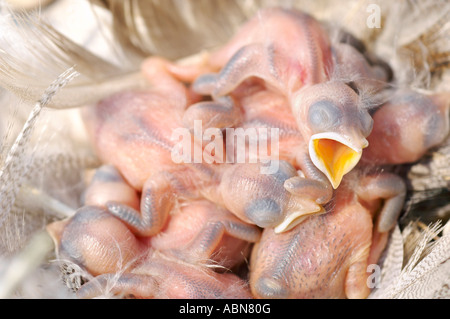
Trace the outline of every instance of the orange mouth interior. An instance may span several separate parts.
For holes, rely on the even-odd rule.
[[[347,146],[337,141],[330,139],[317,139],[313,141],[314,149],[318,158],[323,165],[326,172],[324,172],[327,176],[335,189],[338,187],[344,175],[350,171],[358,162],[361,156],[361,152],[358,152]]]

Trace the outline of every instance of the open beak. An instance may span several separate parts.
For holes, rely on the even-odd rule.
[[[354,139],[350,139],[333,132],[326,132],[313,135],[310,140],[309,147],[309,151],[311,159],[315,166],[326,175],[335,190],[339,186],[342,180],[343,176],[354,168],[360,160],[362,153],[362,149],[368,146],[368,141],[364,138]],[[356,141],[360,142],[357,145],[352,141]]]

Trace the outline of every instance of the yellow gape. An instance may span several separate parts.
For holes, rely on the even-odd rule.
[[[338,187],[342,180],[343,176],[354,168],[361,158],[362,151],[356,151],[350,147],[338,141],[331,139],[322,138],[313,140],[313,149],[317,163],[313,160],[318,168],[325,174],[331,183],[334,189]]]

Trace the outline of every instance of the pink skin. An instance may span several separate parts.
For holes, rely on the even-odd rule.
[[[238,105],[240,112],[239,116],[240,122],[236,123],[236,127],[241,127],[244,129],[256,128],[257,129],[264,128],[268,129],[275,128],[279,130],[279,135],[278,139],[279,147],[279,154],[278,158],[290,162],[293,166],[297,166],[296,159],[298,150],[303,148],[305,143],[298,129],[296,121],[289,107],[287,99],[281,94],[266,89],[259,81],[254,80],[252,81],[247,81],[246,85],[242,85],[232,93],[232,97],[236,105]],[[246,148],[246,154],[248,158],[250,149]],[[266,149],[270,150],[270,139]],[[189,114],[192,108],[188,108],[186,114]],[[259,158],[261,154],[252,154]]]
[[[250,298],[248,288],[244,282],[235,275],[227,273],[222,274],[217,273],[201,264],[189,264],[173,258],[169,258],[149,247],[146,242],[138,238],[120,221],[101,208],[90,206],[86,206],[77,211],[72,219],[60,222],[56,222],[48,226],[48,230],[58,244],[58,254],[63,261],[71,261],[82,267],[94,277],[81,287],[77,294],[81,298],[91,298],[108,293],[122,297],[153,298]]]
[[[427,151],[443,142],[449,132],[449,111],[450,113],[449,93],[440,93],[429,96],[412,91],[403,89],[396,91],[389,101],[380,107],[373,116],[374,120],[374,125],[372,134],[368,137],[369,146],[363,156],[363,161],[367,163],[378,164],[402,164],[415,162],[424,155]]]
[[[290,163],[294,169],[301,170],[308,177],[313,177],[312,179],[300,178],[297,173],[284,181],[284,189],[291,195],[299,195],[290,199],[294,201],[302,201],[303,204],[294,207],[309,206],[314,210],[309,213],[316,212],[317,204],[324,204],[330,200],[332,195],[332,190],[326,182],[324,176],[302,160],[305,148],[303,139],[297,127],[296,122],[288,105],[287,99],[282,95],[264,88],[256,81],[249,81],[233,93],[233,99],[239,102],[239,106],[242,111],[242,121],[237,125],[245,129],[275,128],[279,130],[278,145],[279,153],[275,158]],[[219,189],[224,188],[223,195],[228,206],[239,202],[240,194],[245,193],[245,189],[241,189],[235,185],[233,190],[225,191],[234,183],[227,180],[233,171],[243,173],[241,168],[233,168],[223,175]],[[265,176],[256,176],[256,171],[254,179],[263,185],[267,184]],[[252,150],[247,143],[245,151],[248,159]],[[266,159],[259,153],[251,154],[259,160]],[[237,214],[242,220],[247,220],[243,213]],[[249,168],[245,174],[252,176],[250,172],[256,168]],[[269,138],[267,147],[269,150],[271,142]],[[235,212],[240,209],[228,207]],[[273,189],[277,188],[273,185]]]
[[[138,296],[188,296],[192,288],[196,296],[202,294],[190,286],[186,278],[198,278],[204,270],[198,266],[206,260],[231,261],[226,268],[242,261],[239,255],[250,242],[256,241],[256,228],[246,223],[272,228],[279,222],[278,216],[326,202],[331,198],[330,192],[317,192],[323,185],[323,176],[304,161],[305,152],[304,141],[321,130],[311,122],[310,107],[325,100],[332,103],[343,115],[341,126],[331,126],[332,131],[347,136],[366,137],[371,132],[372,120],[366,110],[360,108],[359,90],[383,82],[383,74],[366,67],[360,56],[349,47],[336,47],[332,58],[343,66],[340,70],[346,75],[357,75],[355,84],[328,80],[329,48],[314,20],[302,14],[268,10],[260,13],[261,24],[256,18],[223,50],[213,55],[202,70],[220,70],[241,47],[248,44],[240,54],[256,57],[258,68],[239,68],[239,55],[222,73],[222,78],[212,86],[206,81],[197,81],[194,86],[198,93],[213,94],[214,101],[203,102],[177,80],[193,78],[196,71],[180,68],[160,59],[148,59],[142,68],[152,87],[148,90],[118,94],[86,112],[87,125],[100,158],[118,167],[127,183],[111,181],[86,194],[87,204],[105,206],[117,219],[104,210],[88,208],[73,221],[50,227],[64,250],[74,249],[90,273],[101,276],[100,280],[112,280],[111,274],[128,269],[113,289]],[[385,243],[388,231],[397,218],[402,198],[402,183],[395,177],[363,177],[354,197],[345,187],[338,192],[327,215],[312,217],[284,234],[274,235],[272,229],[266,229],[254,257],[251,287],[258,297],[287,297],[320,296],[319,288],[306,291],[299,289],[299,280],[311,280],[301,274],[286,286],[258,279],[269,277],[298,275],[297,273],[271,268],[278,261],[296,269],[308,268],[301,256],[297,262],[287,255],[276,245],[292,244],[292,236],[304,238],[305,245],[293,252],[302,256],[309,251],[318,251],[317,263],[335,268],[337,261],[328,259],[309,232],[330,229],[330,234],[320,240],[331,245],[336,238],[342,238],[342,246],[333,246],[344,265],[335,271],[336,279],[325,285],[328,270],[318,267],[318,281],[332,296],[358,298],[366,296],[368,290],[362,284],[368,276],[361,271],[369,264],[376,261]],[[210,127],[255,127],[256,123],[281,128],[281,157],[290,163],[283,164],[284,170],[272,176],[258,174],[257,165],[223,165],[224,169],[206,165],[176,165],[172,160],[170,151],[175,142],[168,139],[174,129],[190,125],[194,119],[200,119]],[[443,138],[437,129],[432,135],[419,134],[423,142],[421,148],[414,144],[411,152],[408,139],[402,138],[413,126],[429,127],[429,123],[448,129],[448,103],[446,107],[434,107],[439,119],[431,117],[424,122],[407,108],[391,109],[385,105],[375,115],[375,127],[370,142],[374,153],[367,155],[367,160],[380,163],[374,154],[391,163],[406,161],[422,156],[424,150],[435,145]],[[299,36],[299,46],[291,48],[293,52],[303,46],[300,62],[288,58],[290,53],[283,41],[277,41],[276,33],[284,31],[288,37]],[[204,281],[220,282],[220,292],[242,283],[232,275],[212,273]],[[385,139],[386,119],[390,125],[389,132],[398,132],[396,141],[389,141],[389,146],[399,149],[390,157],[378,150],[386,150]],[[413,114],[410,123],[400,123],[401,116],[386,116],[398,111]],[[380,198],[391,204],[384,205],[374,228],[371,221],[376,208],[381,205]],[[229,209],[235,216],[209,202],[190,200],[205,197]],[[165,288],[159,276],[170,278],[178,289]],[[151,226],[142,215],[153,203],[158,208],[150,213]],[[236,233],[231,225],[240,223],[249,231]],[[257,24],[277,32],[261,35]],[[308,180],[297,176],[294,168],[301,168]],[[305,26],[300,33],[290,33],[291,27]],[[354,253],[340,254],[342,247],[351,247]],[[306,43],[310,32],[316,35],[316,41]],[[249,88],[255,91],[239,96],[239,90]],[[150,246],[164,252],[166,258],[154,253]],[[181,203],[180,213],[174,214],[176,200]],[[261,45],[254,45],[257,38],[267,40]],[[84,294],[91,295],[92,285],[88,285]],[[182,245],[175,244],[172,238],[181,238]],[[221,98],[229,93],[233,103]],[[349,229],[354,224],[361,225],[361,229]],[[135,190],[142,192],[141,204]],[[419,108],[419,113],[432,115]],[[268,28],[272,24],[280,29]],[[186,111],[187,105],[196,103]],[[219,234],[211,239],[211,233]],[[215,288],[207,291],[212,295]],[[443,97],[434,97],[435,102]],[[346,183],[352,183],[350,176]]]
[[[84,114],[86,125],[96,152],[103,162],[112,165],[118,169],[128,184],[142,193],[140,206],[136,207],[136,203],[109,203],[108,210],[123,220],[140,236],[151,236],[159,233],[166,223],[170,212],[173,208],[176,200],[180,201],[195,198],[202,198],[202,190],[217,184],[217,166],[205,163],[197,164],[176,163],[172,158],[172,150],[178,142],[171,139],[173,131],[183,127],[182,120],[184,110],[188,103],[192,102],[190,93],[183,84],[174,78],[167,70],[169,62],[156,58],[150,58],[142,66],[143,72],[150,82],[150,88],[144,91],[120,93],[102,101],[98,105],[86,107]],[[194,148],[202,148],[197,144],[193,143]]]
[[[332,63],[332,53],[329,39],[319,22],[310,16],[299,11],[274,8],[260,10],[255,16],[242,26],[238,32],[225,46],[210,54],[209,59],[197,66],[199,70],[195,77],[187,80],[195,81],[193,88],[196,93],[207,95],[211,95],[215,98],[227,95],[248,79],[254,77],[264,80],[264,85],[288,97],[301,88],[305,86],[321,83],[329,79],[328,73],[331,69]],[[221,72],[204,75],[208,65],[211,72]],[[178,70],[177,74],[182,74],[183,66]]]
[[[84,206],[78,210],[74,216],[69,219],[52,223],[47,226],[48,231],[54,240],[58,257],[63,261],[70,261],[85,269],[91,275],[96,276],[107,273],[116,273],[133,267],[133,264],[145,253],[148,248],[146,243],[136,237],[130,229],[116,218],[110,214],[103,208],[96,206]]]
[[[246,225],[222,211],[211,213],[211,203],[200,201],[184,207],[172,217],[168,225],[161,234],[151,238],[138,237],[121,221],[110,214],[103,208],[96,206],[84,206],[71,219],[50,224],[47,228],[56,242],[59,258],[77,263],[95,277],[82,287],[78,293],[79,297],[86,298],[94,297],[108,292],[120,296],[131,296],[142,298],[251,298],[245,283],[235,275],[227,273],[218,273],[204,267],[207,252],[218,253],[216,261],[242,261],[240,253],[245,254],[248,250],[238,251],[226,247],[246,247],[245,240],[257,239],[256,229],[240,232]],[[339,189],[332,205],[333,209],[326,214],[307,219],[290,231],[275,235],[271,228],[264,230],[261,242],[254,248],[251,263],[250,285],[256,297],[270,298],[275,297],[291,298],[312,297],[346,297],[357,298],[364,297],[368,290],[363,284],[367,276],[364,272],[368,264],[375,263],[385,245],[388,232],[396,221],[397,216],[392,216],[388,210],[382,211],[376,219],[376,227],[372,226],[373,213],[379,209],[381,199],[388,203],[389,208],[402,203],[402,181],[394,175],[382,174],[349,177],[345,187]],[[113,177],[99,174],[88,191],[91,199],[96,192],[107,204],[112,183],[118,188],[127,188],[126,184]],[[230,222],[237,226],[227,227],[239,231],[241,244],[229,237],[208,236],[212,233],[200,225],[218,225]],[[289,281],[287,289],[274,291],[275,283],[268,283],[265,278],[284,280],[284,278],[297,278]],[[302,290],[297,284],[306,280],[312,289]],[[305,271],[311,267],[310,262],[321,265],[311,274]],[[334,279],[329,282],[329,270],[326,266],[336,270]],[[135,196],[123,197],[123,201],[132,201]],[[102,169],[102,172],[113,173],[112,168]],[[292,242],[302,242],[293,249]],[[346,187],[356,188],[356,194]],[[316,253],[307,259],[312,250]],[[330,252],[330,247],[334,247],[335,253]],[[100,194],[104,189],[108,194]],[[175,236],[178,246],[173,241]],[[317,294],[326,291],[325,295]],[[214,220],[220,219],[218,224]]]
[[[219,267],[232,267],[237,265],[246,258],[250,243],[258,242],[261,230],[253,225],[249,225],[236,217],[228,211],[207,200],[192,200],[179,203],[179,207],[175,207],[171,212],[166,226],[157,234],[151,237],[140,237],[141,241],[159,251],[163,251],[167,255],[171,255],[181,260],[197,264],[213,263]],[[118,171],[113,166],[102,166],[97,171],[91,183],[86,191],[85,199],[85,205],[90,206],[108,207],[112,203],[134,205],[139,204],[137,192],[124,181]],[[133,232],[138,235],[132,227],[127,227]]]
[[[140,205],[140,199],[135,189],[128,184],[117,170],[116,168],[110,165],[103,165],[95,171],[85,192],[84,197],[84,205],[89,206],[93,206],[106,207],[106,205],[109,201],[113,200],[138,210]]]
[[[304,88],[295,94],[299,103],[295,103],[292,108],[293,115],[297,120],[299,129],[305,141],[309,141],[311,137],[315,134],[327,132],[332,132],[338,134],[360,149],[364,148],[365,137],[369,135],[372,129],[373,121],[366,109],[360,108],[360,96],[348,85],[339,81],[331,81]],[[324,102],[330,104],[333,108],[324,117],[321,113],[317,112],[321,116],[320,121],[314,122],[314,116],[312,107]]]
[[[341,77],[348,80],[346,81],[352,81],[358,90],[374,93],[378,92],[386,88],[387,83],[385,82],[389,81],[389,75],[387,70],[383,66],[375,64],[371,65],[368,61],[367,57],[359,52],[356,48],[349,44],[343,43],[338,43],[333,45],[333,61],[335,77]]]
[[[252,75],[264,79],[270,85],[287,95],[303,86],[322,82],[327,79],[327,72],[331,62],[330,42],[325,32],[319,22],[310,16],[299,11],[271,8],[260,10],[253,19],[249,20],[231,40],[220,50],[212,54],[209,63],[215,68],[220,68],[222,73],[229,72],[234,80],[227,83],[235,87],[224,87],[215,92],[217,96],[225,94],[233,89],[245,79]],[[232,58],[236,61],[243,60],[243,56],[249,55],[255,58],[254,63],[239,71],[222,69]]]
[[[307,140],[314,134],[319,133],[324,129],[320,126],[326,126],[327,131],[339,134],[349,140],[357,140],[359,136],[367,136],[372,128],[372,119],[365,109],[355,113],[351,108],[359,103],[359,97],[352,88],[342,82],[332,81],[304,88],[303,93],[302,105],[307,107],[290,109],[288,99],[282,95],[265,89],[252,81],[248,81],[231,95],[242,110],[242,121],[239,125],[244,128],[259,127],[269,127],[278,128],[280,134],[279,139],[280,159],[288,161],[296,168],[301,170],[308,179],[308,183],[314,183],[321,191],[322,195],[315,195],[311,194],[311,198],[321,198],[320,203],[324,204],[331,198],[332,188],[324,174],[314,166],[309,157]],[[318,123],[313,122],[314,118],[319,118]],[[300,125],[303,120],[309,125]],[[322,107],[325,101],[329,107]],[[189,114],[190,107],[185,114]]]
[[[320,204],[316,202],[316,198],[311,198],[311,194],[301,192],[297,195],[294,191],[290,192],[284,187],[285,183],[293,178],[299,177],[297,171],[288,163],[284,161],[279,161],[277,171],[272,174],[260,174],[261,166],[252,164],[232,165],[223,175],[220,183],[217,189],[217,193],[221,195],[219,200],[226,208],[242,220],[248,223],[255,224],[263,228],[276,228],[277,233],[285,231],[299,222],[306,216],[313,214],[319,214],[324,212]],[[304,185],[294,185],[293,189],[305,189]]]
[[[305,142],[300,161],[306,160],[304,154],[310,154],[311,160],[317,168],[314,172],[305,171],[305,175],[309,178],[331,183],[334,188],[338,187],[343,175],[352,169],[358,162],[363,149],[367,146],[366,138],[372,129],[372,120],[359,95],[360,90],[375,92],[384,87],[387,74],[381,69],[370,65],[363,55],[350,45],[338,44],[332,48],[327,35],[318,21],[306,14],[297,11],[270,8],[261,10],[254,18],[247,22],[235,36],[222,48],[210,55],[209,59],[197,65],[199,71],[193,85],[193,92],[207,96],[211,96],[213,101],[200,102],[190,106],[186,113],[183,121],[188,128],[192,127],[194,119],[201,117],[207,128],[209,124],[221,128],[235,126],[240,116],[240,102],[233,98],[234,93],[242,85],[247,86],[249,81],[258,79],[264,87],[285,96],[297,123],[298,128]],[[313,143],[317,140],[333,140],[335,145],[324,146],[335,150],[324,159],[324,155],[317,150],[313,151]],[[181,65],[175,72],[182,76],[188,74]],[[356,153],[352,158],[341,155],[351,150]],[[212,72],[203,75],[208,64]],[[346,159],[340,164],[336,164],[342,158]],[[186,67],[192,71],[196,66]],[[303,165],[313,168],[308,162]],[[186,77],[190,82],[195,79]],[[326,175],[325,180],[320,172]]]
[[[255,298],[366,298],[371,291],[367,284],[367,279],[370,274],[366,272],[368,265],[376,263],[387,241],[389,231],[395,224],[398,214],[393,216],[385,211],[376,216],[381,200],[387,199],[393,206],[403,202],[405,188],[402,180],[395,175],[387,174],[359,176],[356,170],[346,177],[343,184],[337,191],[326,214],[309,218],[289,231],[281,234],[274,234],[273,229],[264,229],[261,241],[253,248],[250,266],[250,285]],[[390,189],[385,185],[391,185]]]
[[[184,108],[177,102],[195,101],[187,90],[166,73],[166,65],[153,62],[145,71],[153,78],[160,79],[152,91],[120,95],[99,105],[96,114],[87,116],[91,131],[100,153],[106,161],[117,162],[129,174],[127,179],[137,190],[151,189],[155,199],[169,199],[162,206],[163,214],[155,216],[161,219],[149,234],[131,223],[117,220],[105,211],[88,208],[73,221],[49,227],[60,239],[60,249],[76,249],[76,256],[81,256],[81,262],[91,274],[99,275],[99,280],[116,280],[113,292],[145,297],[166,296],[172,297],[216,296],[215,288],[206,288],[206,296],[188,283],[193,280],[202,278],[206,287],[216,287],[223,296],[248,296],[248,291],[239,288],[234,295],[226,295],[231,287],[245,287],[235,275],[214,273],[197,267],[208,258],[219,262],[232,260],[228,267],[243,259],[237,258],[249,241],[256,241],[256,228],[246,225],[254,239],[249,240],[248,234],[231,232],[230,223],[245,223],[204,201],[190,202],[169,218],[175,198],[174,185],[181,186],[184,194],[201,193],[221,198],[217,201],[248,223],[255,223],[249,217],[249,208],[245,205],[265,198],[263,194],[270,193],[272,202],[263,202],[270,216],[273,201],[287,211],[314,203],[303,193],[297,198],[302,182],[308,181],[289,173],[293,168],[286,169],[283,188],[279,189],[279,176],[274,179],[259,175],[255,167],[234,165],[220,176],[220,184],[215,183],[197,186],[197,171],[187,166],[175,166],[168,158],[167,150],[173,145],[159,137],[170,136],[170,130],[185,122]],[[357,253],[341,255],[346,262],[329,288],[331,296],[364,297],[368,291],[362,284],[366,278],[362,274],[363,267],[377,260],[387,237],[387,232],[397,217],[401,194],[396,193],[398,180],[394,178],[378,179],[374,184],[370,177],[368,183],[362,182],[358,189],[358,199],[351,198],[349,190],[341,189],[333,202],[334,210],[320,218],[322,225],[316,226],[309,217],[305,222],[312,229],[321,230],[323,225],[345,225],[337,232],[329,234],[328,243],[334,238],[343,238],[342,242],[353,247]],[[287,132],[293,127],[292,118],[282,116],[286,111],[284,97],[262,89],[239,101],[244,110],[244,127],[251,127],[253,121],[261,120],[267,124],[271,120]],[[120,204],[139,211],[139,199],[133,188],[125,183],[110,181],[107,186],[100,183],[98,189],[86,195],[87,204],[105,206],[119,217],[123,217]],[[259,284],[257,279],[278,270],[271,269],[271,258],[262,258],[286,236],[288,242],[292,242],[290,235],[300,229],[309,232],[301,224],[285,234],[270,237],[271,229],[265,230],[263,240],[254,258],[259,266],[255,266],[253,288],[257,296],[267,297],[280,296],[286,292],[274,291],[275,284],[271,283],[271,292]],[[372,237],[366,235],[372,230],[371,217],[381,198],[386,199],[395,198],[392,204],[383,209]],[[297,143],[297,133],[282,140],[282,150],[290,149],[285,156],[291,159],[298,156],[287,145]],[[305,292],[296,288],[297,281],[292,281],[293,287],[286,288],[287,296],[303,297]],[[165,122],[159,121],[161,104],[170,108],[164,115],[175,117]],[[346,98],[356,103],[355,91],[345,84],[341,92],[348,92]],[[355,223],[361,224],[362,229],[344,234],[340,231]],[[80,294],[84,296],[95,295],[94,285],[89,283]],[[154,157],[157,164],[165,165],[161,171],[147,164],[145,159]],[[153,253],[151,246],[180,261],[169,260]],[[313,100],[322,97],[317,85],[307,96]],[[340,87],[325,83],[332,99]],[[297,263],[291,257],[279,256],[274,261],[282,261],[287,264]],[[130,136],[136,138],[138,144],[147,142],[148,150],[130,142]],[[249,196],[246,192],[254,184],[259,190]],[[322,253],[323,262],[331,266],[335,261],[327,260]],[[183,244],[176,246],[172,238],[182,239]],[[125,270],[125,274],[117,278],[111,274]],[[116,131],[117,127],[126,127],[119,137]],[[211,240],[209,231],[220,234]],[[174,287],[164,286],[164,282],[174,282]],[[362,246],[351,246],[354,238]],[[320,268],[320,274],[326,277],[327,271]],[[132,122],[132,115],[143,122]],[[218,186],[219,193],[209,190]],[[314,243],[304,246],[313,249]],[[174,95],[166,95],[172,88]],[[291,272],[285,272],[283,276],[291,276]],[[239,249],[226,251],[232,246]],[[128,102],[131,107],[121,107]],[[317,289],[309,296],[316,296]],[[264,222],[268,228],[274,225]],[[261,209],[260,204],[251,206]],[[151,236],[149,240],[140,236]],[[166,100],[166,96],[176,96]],[[140,152],[148,152],[144,157]],[[138,165],[129,165],[131,161]],[[111,203],[111,199],[120,203]]]
[[[186,170],[185,174],[190,175],[189,167],[176,165],[171,158],[171,151],[176,142],[170,140],[173,130],[182,127],[182,118],[184,110],[190,102],[188,90],[166,71],[167,61],[155,58],[145,62],[142,68],[144,74],[149,81],[150,88],[144,91],[119,93],[102,101],[97,105],[86,107],[84,111],[84,119],[93,144],[102,162],[117,167],[129,184],[138,190],[142,190],[149,177],[162,171]],[[148,164],[151,158],[151,165]]]
[[[202,200],[187,203],[180,207],[179,211],[172,214],[167,227],[160,233],[150,239],[149,243],[155,250],[162,251],[167,255],[171,255],[181,260],[196,264],[209,264],[212,266],[216,265],[219,267],[231,268],[243,262],[248,256],[250,244],[258,241],[260,237],[260,229],[256,226],[245,223],[226,210],[206,200]]]
[[[310,198],[305,199],[282,188],[285,180],[296,175],[295,171],[279,178],[271,177],[260,178],[254,174],[259,174],[262,163],[208,164],[204,158],[202,163],[176,163],[172,157],[172,150],[178,141],[171,140],[173,131],[184,127],[183,120],[186,105],[192,101],[193,96],[186,87],[169,73],[171,62],[156,58],[150,58],[143,65],[143,72],[149,79],[151,87],[145,91],[120,93],[102,101],[98,105],[86,108],[85,113],[86,124],[96,151],[102,161],[117,168],[130,186],[142,193],[139,208],[134,200],[131,205],[124,203],[107,203],[108,210],[123,221],[139,236],[152,236],[159,233],[165,226],[176,201],[181,202],[186,200],[206,198],[226,208],[242,220],[263,227],[275,226],[284,220],[293,208],[303,209],[307,213],[316,212],[321,208]],[[260,182],[240,193],[233,206],[227,205],[230,188],[217,186],[221,184],[236,185],[243,185],[255,178],[259,178]],[[263,203],[268,198],[272,198],[282,211],[267,210]],[[244,216],[250,202],[257,201],[263,194],[265,200],[253,207],[250,218]],[[193,143],[194,147],[200,150],[200,154],[209,145]],[[253,166],[252,170],[240,169],[241,165],[246,167]],[[266,214],[272,214],[268,225]],[[223,147],[222,142],[213,141]],[[236,170],[240,170],[240,174],[235,174]]]
[[[98,277],[82,286],[76,295],[81,298],[92,298],[107,293],[122,297],[165,299],[251,299],[252,297],[247,283],[235,275],[230,273],[217,273],[210,269],[196,265],[186,264],[166,258],[155,253],[149,252],[148,256],[135,268],[129,272],[118,275],[116,274],[105,274]]]
[[[259,11],[254,17],[244,24],[234,37],[224,46],[216,51],[209,54],[198,61],[194,65],[172,66],[170,71],[185,81],[192,82],[199,76],[206,73],[221,71],[234,57],[237,62],[244,60],[244,56],[251,56],[255,63],[244,65],[245,69],[238,72],[230,70],[234,81],[229,81],[226,87],[219,90],[230,92],[248,77],[247,73],[262,78],[276,88],[286,93],[290,90],[295,90],[306,84],[318,83],[327,79],[327,69],[330,65],[331,57],[330,42],[320,23],[310,16],[300,11],[272,8],[267,8]],[[215,91],[214,96],[224,95],[224,92]],[[240,56],[236,56],[239,51]]]
[[[97,278],[80,292],[80,296],[87,297],[99,292],[98,284],[110,279],[109,283],[117,281],[112,292],[123,295],[130,294],[140,297],[151,297],[166,295],[173,298],[181,297],[190,291],[189,286],[176,287],[176,281],[184,281],[201,280],[204,284],[206,297],[209,289],[230,297],[235,293],[240,297],[248,296],[243,283],[232,274],[216,274],[208,265],[221,269],[236,266],[248,258],[250,244],[259,240],[260,234],[259,228],[246,224],[224,209],[218,207],[212,203],[204,200],[186,203],[177,211],[173,212],[167,225],[159,234],[153,237],[137,237],[134,230],[108,212],[105,208],[110,201],[120,199],[125,203],[136,202],[137,194],[121,177],[112,166],[103,166],[95,175],[92,183],[88,188],[86,194],[86,206],[78,210],[72,218],[50,224],[48,230],[55,242],[59,258],[73,262],[85,269],[90,274]],[[173,286],[167,285],[163,288],[161,283],[155,286],[160,280],[164,271],[164,282],[171,276]],[[234,292],[225,291],[230,285],[235,286]],[[198,288],[194,288],[198,290],[195,294],[202,294]]]
[[[159,232],[164,226],[175,199],[206,197],[221,205],[229,190],[223,189],[224,194],[211,194],[226,170],[228,166],[206,165],[186,165],[173,163],[171,152],[176,142],[169,138],[174,130],[186,126],[192,129],[194,120],[202,119],[205,129],[209,127],[223,128],[238,125],[242,114],[238,108],[231,106],[222,100],[196,103],[185,112],[188,105],[198,102],[198,98],[175,77],[183,77],[176,73],[177,67],[167,61],[156,58],[149,58],[142,66],[143,73],[152,87],[146,91],[121,93],[101,102],[95,107],[86,109],[86,122],[98,155],[106,163],[112,164],[117,167],[132,186],[143,193],[139,214],[136,208],[128,209],[121,205],[108,208],[112,213],[120,217],[143,236],[150,236]],[[290,67],[300,57],[302,67],[308,67],[305,83],[322,82],[320,69],[325,69],[329,47],[326,38],[317,21],[302,13],[279,10],[264,10],[259,14],[265,23],[277,25],[268,39],[275,40],[277,68],[286,71],[281,78],[291,83],[293,78],[300,79],[294,72],[300,69]],[[324,92],[333,92],[327,102],[336,104],[335,108],[341,113],[355,115],[344,117],[347,121],[333,130],[351,139],[367,133],[371,127],[370,117],[362,111],[351,113],[351,108],[358,104],[358,95],[346,84],[333,82],[311,87],[301,100],[303,105],[321,104]],[[307,147],[299,147],[296,160],[306,177],[313,180],[316,186],[329,193],[330,185],[322,173],[314,167],[308,157]],[[212,57],[210,61],[221,61],[220,55],[231,55],[235,47],[241,45],[244,38],[252,43],[264,35],[259,28],[260,24],[256,19],[243,28],[243,36],[238,35],[226,48]],[[293,108],[298,125],[304,119],[307,124],[299,128],[304,138],[319,130],[308,122],[313,116],[303,112],[304,108]],[[287,45],[275,35],[282,31],[287,32],[286,37],[298,37],[299,44],[294,49],[298,56],[291,56],[295,61],[289,63]],[[240,218],[248,200],[237,201],[241,206],[231,212]],[[298,196],[300,192],[290,189],[286,190],[293,196]],[[318,197],[310,189],[308,193],[310,198]],[[321,194],[318,204],[326,202]],[[282,213],[278,222],[286,216],[287,212]],[[251,118],[251,108],[247,107],[248,115]],[[253,199],[255,194],[249,194],[247,199]],[[280,198],[281,194],[273,194],[272,197]],[[323,114],[323,108],[319,108],[319,115]],[[245,177],[233,177],[235,181]],[[297,27],[296,32],[291,32],[293,27]],[[152,165],[147,164],[151,158]],[[281,65],[286,62],[288,67]]]

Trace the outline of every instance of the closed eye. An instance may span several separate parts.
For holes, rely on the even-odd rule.
[[[351,81],[345,84],[352,89],[355,93],[359,95],[359,93],[360,93],[358,88],[355,82]]]
[[[327,100],[323,100],[314,103],[310,106],[308,114],[308,120],[310,125],[316,133],[324,131],[337,126],[341,123],[342,115],[341,110],[332,102]]]

